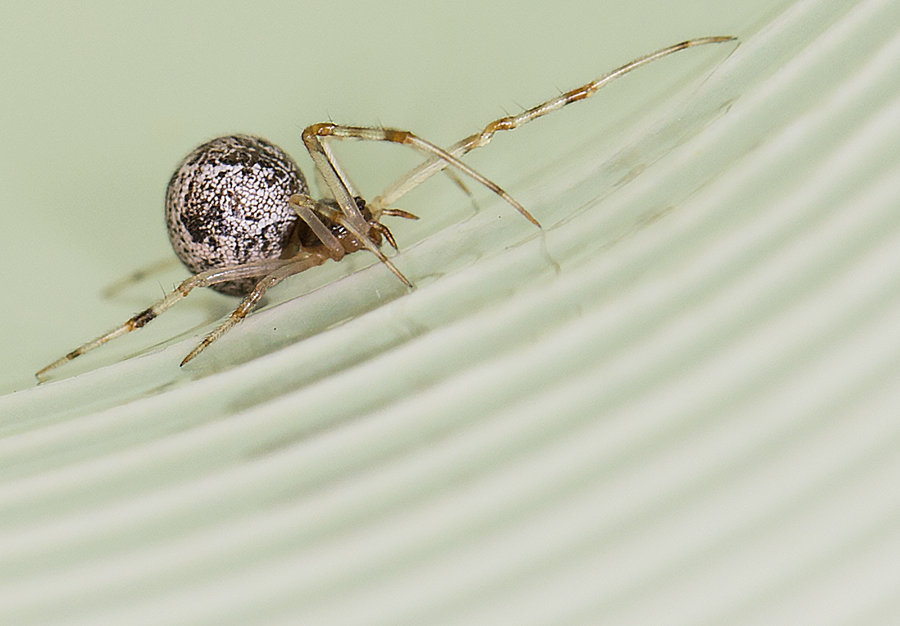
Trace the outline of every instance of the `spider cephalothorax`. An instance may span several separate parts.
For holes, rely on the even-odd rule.
[[[388,243],[396,249],[396,242],[390,230],[375,217],[362,196],[355,196],[353,199],[368,227],[367,235],[370,241],[379,247],[383,244],[382,239],[386,239]],[[339,241],[346,254],[361,250],[365,247],[345,226],[326,217],[321,217],[322,222]],[[309,227],[301,222],[296,225],[292,238],[291,245],[309,249],[321,248],[323,244]],[[338,211],[340,207],[335,200],[326,199],[319,201],[324,205]],[[417,219],[414,215],[403,211],[402,217]],[[400,213],[395,210],[389,213],[396,216]]]

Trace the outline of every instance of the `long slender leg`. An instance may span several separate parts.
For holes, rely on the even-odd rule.
[[[390,261],[368,235],[370,227],[351,195],[351,190],[342,175],[342,170],[324,140],[325,136],[343,139],[351,138],[374,141],[383,141],[408,145],[418,150],[442,159],[489,188],[509,203],[534,224],[540,227],[539,222],[521,205],[499,186],[440,148],[418,137],[409,131],[375,128],[344,126],[328,123],[319,123],[306,128],[303,133],[303,140],[321,176],[332,192],[333,197],[343,211],[341,215],[320,205],[315,212],[325,215],[348,230],[367,249],[377,256],[407,287],[412,288],[412,284]],[[312,217],[299,213],[312,226]],[[327,238],[323,233],[320,237],[327,244]],[[404,216],[403,211],[395,214]]]
[[[323,143],[322,146],[337,175],[348,191],[350,195],[354,197],[362,195],[352,182],[346,170],[338,160],[327,143]],[[458,175],[454,171],[444,168],[443,173],[467,195],[472,198],[473,194]],[[326,182],[320,170],[316,168],[314,173],[318,187],[323,196],[334,199],[330,188]]]
[[[457,158],[477,148],[487,145],[498,131],[510,131],[570,104],[590,97],[602,87],[625,74],[668,55],[693,46],[732,41],[737,38],[732,36],[711,36],[684,41],[658,50],[638,58],[604,75],[599,78],[544,102],[519,114],[500,118],[489,123],[479,132],[464,138],[447,148],[446,152]],[[449,161],[443,157],[433,156],[399,178],[369,204],[377,218],[380,210],[394,203],[401,197],[436,173],[448,167]]]
[[[336,158],[316,133],[314,125],[305,129],[302,134],[302,138],[319,174],[346,217],[359,230],[365,232],[367,228],[366,220],[357,206],[353,195],[353,191],[342,176],[343,170],[337,162]]]
[[[540,227],[539,223],[525,208],[498,185],[473,169],[448,152],[408,131],[393,129],[336,125],[332,123],[319,123],[306,128],[303,133],[303,140],[317,165],[322,161],[329,172],[333,172],[332,165],[324,151],[322,138],[329,137],[340,139],[357,139],[371,141],[380,141],[407,145],[424,153],[429,154],[464,173],[488,188],[502,198],[536,226]],[[343,210],[344,206],[336,193],[335,197]],[[348,218],[353,219],[349,213]],[[341,190],[346,193],[346,188]]]
[[[349,175],[340,163],[328,144],[323,142],[321,146],[332,168],[340,180],[342,187],[346,189],[351,198],[361,195],[350,179]]]
[[[320,264],[327,260],[327,256],[316,254],[310,254],[300,257],[296,257],[285,265],[271,272],[259,281],[252,292],[248,294],[226,320],[206,336],[182,361],[180,365],[183,366],[198,355],[217,339],[248,315],[256,306],[267,290],[288,277]]]
[[[175,289],[150,307],[138,313],[121,325],[95,339],[80,346],[37,372],[35,376],[40,381],[51,370],[120,336],[142,327],[188,295],[194,288],[205,287],[224,282],[268,274],[290,263],[292,260],[269,259],[223,268],[215,268],[197,274],[185,280]]]

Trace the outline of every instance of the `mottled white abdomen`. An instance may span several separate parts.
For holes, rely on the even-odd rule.
[[[237,265],[250,261],[281,256],[298,218],[287,202],[293,194],[308,194],[307,183],[295,162],[280,148],[261,138],[243,135],[234,135],[217,138],[198,147],[185,158],[171,178],[166,192],[166,220],[170,240],[178,258],[195,274],[211,268]],[[252,290],[257,281],[251,278],[214,285],[214,289],[233,295],[244,295]]]

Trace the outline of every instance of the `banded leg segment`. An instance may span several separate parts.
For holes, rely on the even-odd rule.
[[[185,280],[175,289],[150,307],[138,313],[121,325],[93,340],[82,345],[38,371],[35,375],[40,382],[48,372],[120,336],[142,327],[184,298],[195,288],[208,286],[237,279],[256,277],[270,273],[290,263],[292,260],[268,259],[235,266],[208,270],[195,275]]]
[[[328,257],[317,254],[308,254],[288,260],[286,264],[270,273],[260,280],[252,292],[248,294],[226,320],[206,336],[182,361],[179,365],[183,366],[198,355],[217,339],[246,317],[257,305],[267,290],[288,277],[302,272],[310,268],[323,263]]]
[[[333,137],[339,139],[355,139],[395,143],[409,146],[419,151],[432,156],[435,161],[441,162],[441,165],[434,173],[448,166],[452,166],[480,183],[502,198],[533,224],[540,227],[539,222],[517,201],[498,185],[461,161],[451,153],[421,138],[409,131],[393,129],[336,125],[331,123],[319,123],[311,126],[304,130],[303,135],[304,142],[317,165],[322,161],[327,170],[334,173],[332,177],[347,197],[347,202],[353,204],[352,199],[344,186],[338,180],[337,169],[333,168],[323,147],[323,137]],[[347,210],[336,192],[335,197],[342,209]],[[376,219],[378,209],[384,205],[379,203],[376,207]],[[327,182],[330,177],[323,172]]]
[[[482,131],[466,137],[449,147],[446,152],[455,157],[462,156],[473,150],[487,145],[498,131],[511,131],[572,103],[589,98],[601,88],[616,79],[638,68],[671,54],[694,46],[732,41],[737,38],[732,36],[711,36],[684,41],[658,50],[638,58],[592,81],[544,102],[519,114],[499,118],[487,124]],[[444,158],[433,156],[406,173],[385,189],[371,204],[374,210],[391,205],[404,195],[435,174],[446,168],[449,162]]]

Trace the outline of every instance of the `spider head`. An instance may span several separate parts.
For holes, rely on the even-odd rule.
[[[285,256],[295,255],[299,248],[314,248],[321,247],[321,242],[305,222],[298,220],[293,238],[293,245],[286,248]],[[370,240],[377,246],[382,246],[384,235],[391,242],[393,238],[385,234],[385,227],[376,221],[364,198],[357,196],[353,198],[356,205],[365,220],[370,227],[367,234]],[[341,243],[347,253],[351,253],[365,248],[344,226],[335,222],[323,214],[318,217],[323,223]],[[340,210],[338,203],[332,198],[320,200],[324,204],[335,209]]]

